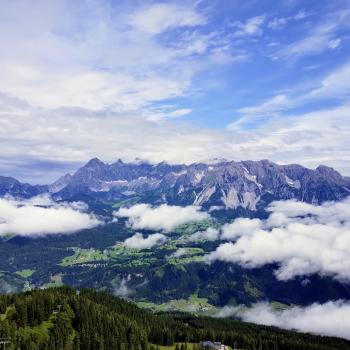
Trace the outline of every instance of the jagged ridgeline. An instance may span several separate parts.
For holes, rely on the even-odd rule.
[[[199,342],[203,340],[219,341],[229,346],[233,349],[294,349],[320,349],[324,350],[333,349],[350,349],[350,342],[342,339],[310,335],[250,324],[232,320],[202,317],[181,313],[172,313],[152,314],[139,308],[133,304],[105,293],[92,290],[83,290],[78,293],[73,289],[66,287],[52,289],[40,290],[13,295],[0,295],[0,339],[8,339],[7,350],[21,349],[50,350],[109,350],[113,349],[120,350],[184,349],[193,350],[200,349]]]
[[[0,176],[0,196],[9,195],[17,197],[28,198],[43,193],[49,193],[57,200],[82,200],[86,201],[99,200],[105,202],[126,200],[135,202],[162,203],[181,205],[201,205],[205,210],[213,206],[219,206],[229,210],[240,208],[255,212],[264,208],[273,200],[295,199],[311,203],[321,203],[328,200],[339,200],[348,196],[350,192],[350,179],[343,176],[333,169],[322,165],[312,170],[296,164],[286,165],[279,165],[268,160],[254,161],[235,161],[217,160],[205,163],[171,165],[164,162],[153,164],[145,162],[137,162],[125,163],[120,160],[111,164],[104,163],[95,157],[72,175],[66,174],[50,185],[36,186],[21,183],[15,179]]]

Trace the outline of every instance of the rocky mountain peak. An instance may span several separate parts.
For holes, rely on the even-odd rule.
[[[330,167],[323,165],[319,165],[316,169],[315,171],[319,174],[323,176],[327,177],[334,180],[341,181],[343,178],[341,174],[337,171],[331,167]]]
[[[106,164],[100,160],[100,159],[96,157],[91,159],[90,159],[84,167],[94,168],[96,167],[103,166]]]

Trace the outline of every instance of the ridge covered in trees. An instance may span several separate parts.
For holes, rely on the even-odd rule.
[[[233,320],[202,317],[178,312],[170,313],[153,314],[139,308],[131,303],[103,292],[88,289],[78,292],[69,287],[41,290],[36,290],[19,294],[0,296],[0,338],[9,339],[11,343],[7,346],[7,350],[111,350],[156,350],[159,345],[172,345],[180,342],[173,348],[193,350],[199,349],[199,342],[203,340],[219,341],[233,348],[265,350],[312,349],[317,350],[350,349],[350,342],[343,339],[328,337],[324,337],[283,330],[277,328],[255,325]]]

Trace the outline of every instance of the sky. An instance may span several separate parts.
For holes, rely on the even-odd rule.
[[[297,0],[166,1],[56,0],[0,0],[0,175],[11,176],[33,183],[49,183],[67,172],[72,172],[94,156],[111,163],[119,158],[129,162],[138,157],[152,162],[187,163],[203,161],[214,158],[225,158],[230,160],[267,159],[280,163],[297,163],[313,168],[321,164],[332,166],[345,175],[350,175],[350,3],[346,0],[303,1]]]

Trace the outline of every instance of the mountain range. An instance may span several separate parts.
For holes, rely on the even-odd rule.
[[[268,160],[254,161],[236,161],[216,160],[204,163],[170,165],[165,162],[154,164],[138,161],[126,163],[121,160],[110,164],[105,163],[97,158],[93,158],[85,165],[77,170],[73,175],[66,174],[53,183],[46,186],[37,186],[21,183],[15,179],[7,177],[0,177],[0,196],[8,195],[26,198],[43,193],[50,193],[55,200],[71,200],[83,195],[94,199],[109,200],[127,200],[136,197],[138,201],[154,204],[198,205],[206,209],[214,208],[219,209],[234,209],[241,208],[253,211],[262,209],[273,200],[280,200],[293,199],[316,204],[331,200],[340,200],[350,195],[350,178],[343,176],[332,168],[322,165],[313,170],[296,164],[286,165],[279,165]]]

